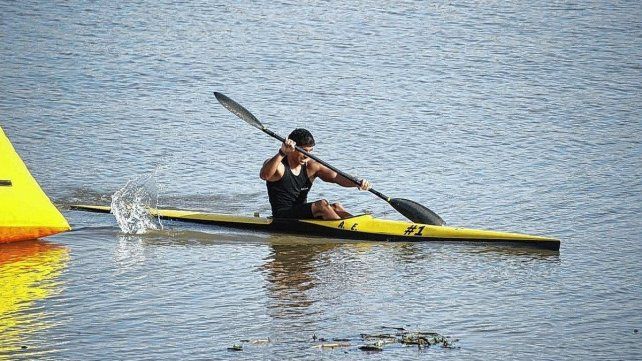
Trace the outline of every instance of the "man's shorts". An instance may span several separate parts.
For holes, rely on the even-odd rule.
[[[314,219],[312,211],[312,206],[313,202],[308,203],[298,204],[293,206],[289,208],[282,208],[273,213],[273,218],[283,218],[306,219]]]

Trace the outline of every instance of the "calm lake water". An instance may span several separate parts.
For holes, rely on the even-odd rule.
[[[641,359],[641,329],[642,189],[642,6],[636,1],[590,2],[335,2],[198,2],[140,1],[126,3],[71,1],[60,4],[0,1],[0,124],[30,169],[76,230],[42,240],[0,246],[0,360],[192,359],[484,359]],[[71,203],[110,204],[111,196],[127,184],[161,206],[238,214],[269,213],[265,186],[257,174],[264,159],[276,153],[279,144],[219,106],[211,92],[221,91],[244,105],[273,130],[283,135],[296,127],[306,127],[316,136],[316,154],[341,169],[371,179],[376,189],[392,196],[412,199],[433,209],[451,225],[539,234],[563,240],[560,252],[468,245],[349,242],[236,231],[163,222],[162,228],[139,235],[123,234],[113,216],[70,211]],[[357,349],[362,333],[395,333],[387,326],[435,332],[458,339],[455,349],[391,346],[369,355]],[[366,193],[317,182],[310,197],[339,200],[353,212],[368,210],[380,217],[402,219],[386,203]],[[350,339],[351,347],[318,350],[312,337]],[[227,351],[233,344],[243,344],[243,352]]]

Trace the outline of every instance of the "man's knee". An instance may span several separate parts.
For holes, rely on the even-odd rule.
[[[336,212],[334,207],[325,199],[321,199],[313,203],[312,210],[315,217],[319,216],[325,219],[331,220],[332,219],[340,219],[341,217]]]
[[[326,209],[331,206],[330,205],[329,203],[326,199],[322,199],[315,202],[314,203],[315,206],[319,209]]]

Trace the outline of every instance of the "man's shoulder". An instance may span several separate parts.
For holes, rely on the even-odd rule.
[[[308,170],[312,171],[316,171],[320,169],[323,165],[320,163],[312,159],[310,159],[306,162],[306,166]]]
[[[306,163],[307,171],[308,175],[312,176],[316,176],[321,172],[328,169],[327,167],[320,163],[311,159]]]

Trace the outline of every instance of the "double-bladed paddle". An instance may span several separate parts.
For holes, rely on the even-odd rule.
[[[444,225],[445,223],[441,217],[423,205],[407,199],[397,198],[391,198],[371,188],[370,187],[369,191],[387,202],[400,213],[413,222],[418,223],[434,225]],[[250,112],[238,103],[226,96],[218,92],[213,92],[217,99],[225,108],[236,115],[247,123],[284,143],[286,139],[278,135],[267,128]],[[354,177],[341,171],[315,156],[306,151],[299,146],[295,146],[296,150],[304,154],[308,157],[322,164],[358,185],[362,182]]]

